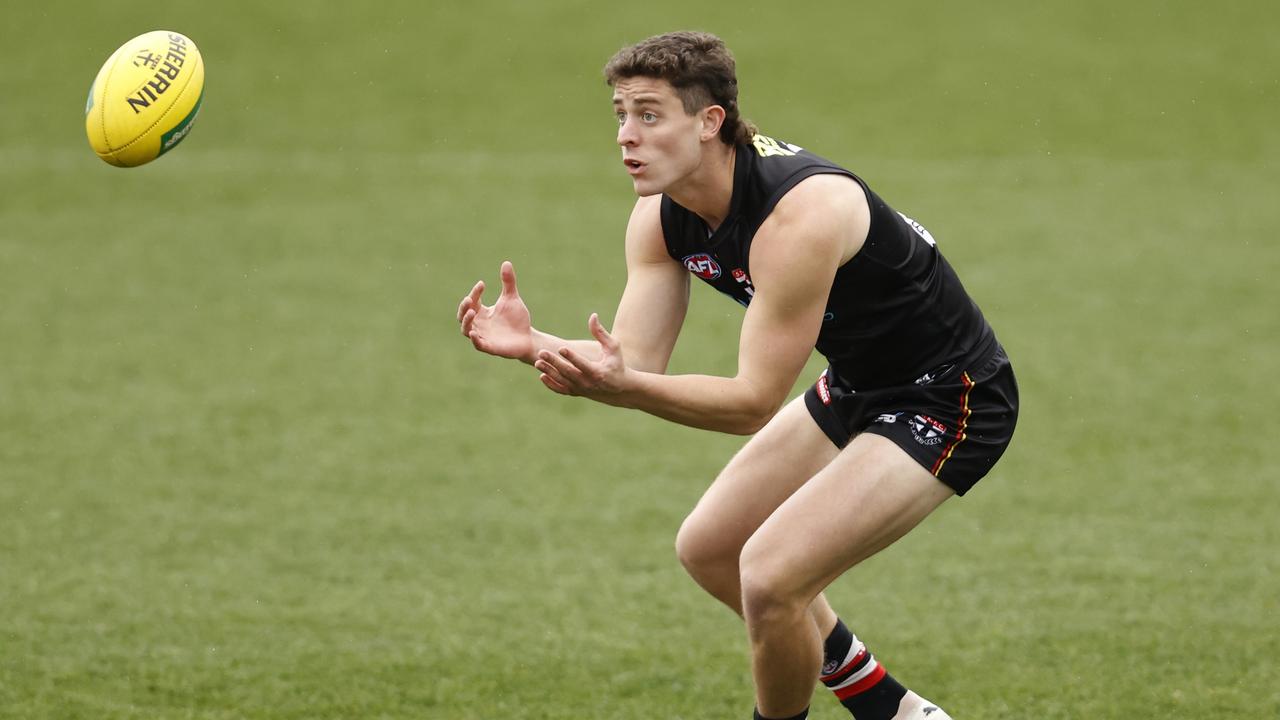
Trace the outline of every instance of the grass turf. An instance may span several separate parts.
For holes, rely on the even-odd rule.
[[[933,232],[1010,349],[1023,388],[1023,419],[1010,454],[975,492],[833,586],[831,600],[895,673],[961,718],[1260,717],[1280,711],[1280,586],[1269,381],[1280,369],[1275,293],[1277,55],[1264,2],[1213,8],[1191,3],[855,7],[847,5],[703,10],[678,2],[616,8],[583,3],[388,4],[324,10],[296,4],[113,4],[110,15],[67,2],[11,9],[0,143],[0,716],[28,718],[372,718],[745,717],[752,697],[741,627],[684,577],[669,548],[680,519],[740,441],[550,395],[522,368],[476,356],[456,334],[452,308],[472,282],[512,258],[539,327],[579,335],[591,310],[609,316],[623,279],[619,242],[631,196],[618,165],[600,64],[622,43],[677,26],[719,31],[738,54],[745,112],[770,132],[846,164]],[[155,165],[123,172],[100,163],[86,147],[77,110],[99,64],[124,39],[158,26],[188,33],[209,63],[205,106],[190,139]],[[673,370],[732,373],[740,310],[699,288]],[[843,710],[822,697],[812,717],[841,718]]]

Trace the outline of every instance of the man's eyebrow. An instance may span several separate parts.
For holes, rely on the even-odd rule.
[[[638,105],[660,105],[661,103],[660,99],[654,95],[646,95],[638,97],[633,100],[633,104]],[[623,98],[615,96],[613,99],[613,103],[615,106],[622,105],[624,101]]]

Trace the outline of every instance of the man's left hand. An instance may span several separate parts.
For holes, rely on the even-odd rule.
[[[623,360],[620,343],[603,327],[597,314],[593,313],[589,318],[588,325],[591,334],[600,343],[601,355],[600,360],[591,360],[567,347],[562,347],[556,352],[545,350],[539,352],[534,367],[541,372],[540,379],[549,389],[560,394],[586,397],[608,404],[620,404],[620,396],[625,389],[628,370]]]

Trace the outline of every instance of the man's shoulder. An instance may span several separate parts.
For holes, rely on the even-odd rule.
[[[849,175],[837,173],[812,173],[800,178],[779,197],[777,204],[802,204],[826,202],[835,202],[846,203],[850,201],[866,202],[866,193],[862,185]]]
[[[661,230],[661,207],[665,196],[660,194],[641,196],[637,198],[631,213],[627,232],[645,228]]]
[[[628,254],[646,258],[653,262],[667,257],[665,236],[661,216],[662,195],[638,197],[633,208],[626,231],[626,245]]]
[[[835,248],[841,265],[849,260],[861,249],[870,228],[870,207],[867,196],[862,186],[850,177],[838,174],[814,174],[799,181],[779,198],[759,232],[767,245],[781,245],[790,249],[802,244],[808,248],[816,246],[830,246]]]

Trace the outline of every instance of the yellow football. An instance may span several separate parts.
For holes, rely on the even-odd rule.
[[[153,31],[132,39],[115,51],[101,68],[91,87],[86,107],[86,127],[89,143],[98,156],[108,163],[120,167],[135,167],[153,160],[173,148],[188,135],[200,109],[203,92],[205,70],[201,55],[193,42],[182,34],[168,31]]]

